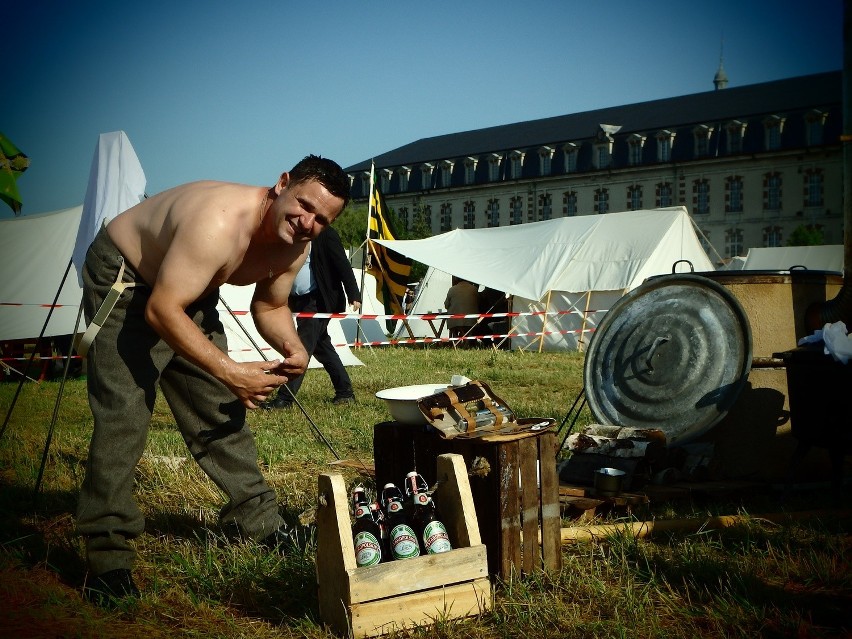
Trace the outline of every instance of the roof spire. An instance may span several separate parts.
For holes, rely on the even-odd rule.
[[[713,80],[716,90],[725,89],[728,83],[728,78],[723,67],[723,37],[720,42],[720,60],[719,67],[715,75]]]

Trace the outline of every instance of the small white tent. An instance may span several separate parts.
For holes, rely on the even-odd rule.
[[[803,267],[811,270],[830,271],[842,273],[844,268],[844,245],[822,245],[820,246],[806,246],[755,248],[749,250],[742,268],[744,270],[788,270]]]
[[[515,318],[513,325],[513,348],[525,348],[531,346],[544,350],[574,349],[588,339],[581,336],[593,330],[604,313],[616,300],[651,276],[691,270],[687,263],[675,266],[679,261],[688,261],[695,272],[715,270],[698,239],[685,207],[666,208],[564,218],[507,227],[457,230],[421,240],[376,241],[410,258],[445,272],[514,296],[512,312],[548,313]]]

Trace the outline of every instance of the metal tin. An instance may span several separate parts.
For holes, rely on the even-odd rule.
[[[668,445],[685,443],[704,433],[721,420],[733,404],[747,381],[752,359],[752,339],[748,318],[736,298],[724,287],[707,278],[692,274],[673,274],[652,278],[621,298],[602,319],[592,339],[584,362],[584,383],[590,409],[594,417],[603,424],[663,430]]]

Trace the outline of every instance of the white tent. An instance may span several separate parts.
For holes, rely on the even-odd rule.
[[[36,338],[41,332],[63,277],[70,263],[80,224],[83,205],[59,211],[0,220],[0,267],[4,276],[0,279],[0,341]],[[242,287],[224,286],[221,295],[240,321],[239,325],[220,302],[219,308],[229,341],[230,356],[239,361],[261,359],[240,325],[245,327],[271,360],[277,355],[259,337],[248,312],[253,286]],[[83,292],[73,271],[69,270],[43,336],[49,337],[72,334]],[[352,340],[347,340],[340,323],[356,321],[335,319],[330,322],[329,333],[345,365],[362,365],[345,344],[354,341],[354,328]],[[313,358],[310,367],[321,366]],[[85,328],[82,318],[79,333]],[[360,283],[360,270],[355,275]]]
[[[412,259],[475,283],[502,291],[514,296],[512,311],[544,313],[516,318],[513,324],[513,348],[535,347],[544,350],[575,349],[589,338],[581,336],[593,330],[604,313],[616,300],[651,276],[690,270],[689,265],[680,261],[687,260],[696,272],[714,270],[698,239],[685,207],[666,208],[564,218],[507,227],[457,230],[422,240],[377,241]],[[549,333],[543,337],[534,335],[542,332]]]
[[[842,273],[844,268],[844,245],[822,245],[815,246],[774,247],[770,248],[753,248],[749,250],[742,268],[744,270],[789,270],[794,267],[804,267],[810,270],[830,271]]]

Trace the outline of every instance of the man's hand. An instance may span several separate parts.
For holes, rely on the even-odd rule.
[[[310,359],[308,354],[301,342],[294,343],[285,340],[280,352],[286,357],[282,362],[278,363],[274,369],[275,374],[285,376],[288,380],[304,373],[307,369]]]
[[[288,381],[288,376],[280,374],[279,370],[282,364],[279,360],[240,363],[236,364],[231,375],[224,381],[229,388],[237,397],[246,408],[253,409],[257,408],[261,402],[265,401],[273,391]]]
[[[355,312],[359,312],[361,308],[361,302],[356,300],[351,303],[351,307]]]

